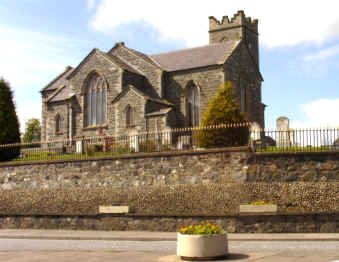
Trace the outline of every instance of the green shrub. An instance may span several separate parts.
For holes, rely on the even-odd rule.
[[[86,154],[89,156],[94,156],[95,154],[95,153],[99,152],[103,152],[104,146],[101,144],[88,144],[86,147]]]
[[[13,101],[13,97],[11,89],[8,83],[4,79],[0,79],[0,144],[9,144],[20,143],[19,121],[15,110],[15,106]],[[10,147],[0,147],[0,161],[7,161],[15,158],[20,155],[20,146]]]
[[[211,101],[203,118],[202,126],[215,126],[217,127],[204,129],[198,133],[198,141],[200,147],[212,147],[243,146],[248,144],[249,134],[249,129],[246,123],[244,124],[247,120],[244,114],[240,112],[239,107],[234,98],[234,89],[231,82],[227,82],[220,87],[215,98]]]

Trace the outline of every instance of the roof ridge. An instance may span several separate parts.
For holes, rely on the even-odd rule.
[[[66,86],[67,85],[63,85],[61,86],[54,91],[45,101],[46,103],[47,101],[47,103],[51,101],[49,100],[52,100],[55,96],[61,92],[61,90],[65,88]]]
[[[119,42],[115,44],[107,53],[112,53],[112,51],[118,47],[126,48],[124,49],[136,56],[153,65],[159,68],[159,69],[163,69],[159,63],[158,63],[152,58],[147,54],[141,52],[131,48],[127,47],[124,42]]]
[[[144,59],[145,59],[145,58],[149,60],[149,62],[150,62],[160,68],[161,68],[161,66],[149,56],[149,55],[136,50],[128,47],[126,46],[124,46],[124,47],[140,57]]]
[[[219,43],[215,43],[199,46],[187,48],[181,49],[170,51],[154,54],[149,55],[151,56],[151,57],[160,55],[164,55],[168,54],[177,53],[181,52],[194,50],[202,48],[225,45],[225,43],[232,42],[237,42],[240,40],[230,40],[225,42]]]
[[[116,59],[119,60],[127,66],[134,70],[135,72],[133,73],[137,73],[143,76],[144,76],[144,73],[139,70],[132,65],[130,64],[125,60],[123,58],[113,54],[106,52],[105,54],[103,51],[103,54]]]

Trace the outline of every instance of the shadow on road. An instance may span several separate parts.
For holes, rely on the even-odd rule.
[[[212,259],[213,260],[206,258],[193,258],[181,257],[181,260],[184,261],[223,261],[232,260],[232,261],[236,260],[240,260],[249,258],[249,256],[245,254],[237,253],[229,253],[228,255]]]
[[[239,260],[245,259],[249,258],[249,255],[244,254],[240,253],[230,253],[226,258],[226,259]]]

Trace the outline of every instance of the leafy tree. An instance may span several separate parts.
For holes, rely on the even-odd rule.
[[[220,87],[214,99],[210,103],[203,118],[202,123],[203,126],[213,126],[217,125],[221,127],[205,129],[199,132],[198,137],[199,145],[202,147],[240,146],[247,145],[249,137],[249,130],[248,125],[244,124],[247,120],[244,114],[240,112],[239,105],[235,102],[234,89],[232,83],[228,81]]]
[[[14,104],[13,99],[13,95],[10,86],[4,79],[0,79],[0,144],[7,144],[18,143],[20,142],[20,138],[19,123]],[[20,152],[20,147],[11,147],[1,148],[0,146],[0,161],[5,161],[10,160],[18,156]]]
[[[26,127],[25,132],[23,137],[23,141],[26,143],[36,142],[40,142],[41,136],[41,127],[39,119],[33,118],[31,119],[29,119],[26,123]]]

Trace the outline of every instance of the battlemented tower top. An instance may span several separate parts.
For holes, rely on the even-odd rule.
[[[209,28],[210,32],[228,29],[230,28],[241,27],[243,26],[252,31],[256,33],[258,33],[258,21],[257,19],[253,19],[253,21],[251,17],[246,17],[246,16],[243,10],[239,10],[230,20],[228,16],[223,16],[220,22],[217,18],[213,17],[215,16],[210,16],[209,19]]]

